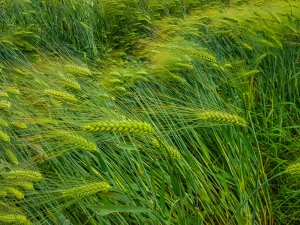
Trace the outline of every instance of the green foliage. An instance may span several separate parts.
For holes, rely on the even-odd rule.
[[[139,0],[68,1],[46,0],[0,1],[0,146],[0,224],[237,224],[299,224],[299,218],[300,102],[299,27],[300,4],[296,1],[227,1],[165,0],[161,1]]]

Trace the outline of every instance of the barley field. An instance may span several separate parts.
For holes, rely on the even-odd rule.
[[[165,225],[300,225],[300,1],[296,0],[0,0],[0,224],[31,225],[131,225],[137,224]]]

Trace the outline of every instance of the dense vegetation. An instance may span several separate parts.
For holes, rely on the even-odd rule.
[[[130,224],[259,224],[300,224],[300,55],[300,3],[296,0],[235,1],[181,0],[1,0],[0,5],[0,214],[0,224],[83,224],[87,225]]]

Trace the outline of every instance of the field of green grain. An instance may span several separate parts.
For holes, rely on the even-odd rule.
[[[300,2],[296,0],[0,0],[0,224],[29,225],[213,225],[300,225]]]

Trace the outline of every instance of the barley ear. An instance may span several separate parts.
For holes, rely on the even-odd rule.
[[[1,173],[1,175],[7,179],[16,180],[20,180],[31,181],[35,182],[41,180],[43,178],[41,174],[38,172],[26,170],[12,170],[10,171],[5,173]]]
[[[26,216],[20,214],[16,214],[6,213],[1,212],[0,215],[0,221],[1,223],[14,224],[31,224],[27,218]]]
[[[106,182],[95,182],[91,183],[76,187],[68,189],[65,190],[61,192],[61,197],[66,197],[73,198],[84,197],[92,195],[97,193],[100,192],[104,193],[109,191],[111,188],[111,186]]]
[[[227,112],[213,111],[205,111],[197,114],[197,117],[199,120],[211,122],[215,122],[227,124],[238,125],[244,127],[248,126],[247,125],[247,123],[245,119],[237,115],[228,113]]]
[[[294,164],[293,164],[287,167],[285,171],[285,173],[292,174],[300,174],[300,164],[299,162]]]
[[[12,163],[15,165],[18,165],[19,163],[19,162],[16,156],[12,150],[13,149],[7,148],[6,147],[5,152],[7,157],[10,161]]]
[[[111,132],[130,133],[151,134],[155,133],[153,127],[149,124],[144,122],[132,121],[107,121],[105,122],[97,122],[88,124],[83,127],[83,129],[88,131],[91,132]]]
[[[155,137],[152,141],[152,143],[155,147],[160,149],[166,152],[171,158],[175,160],[179,160],[181,159],[181,155],[178,149],[177,149],[166,142],[159,142]]]
[[[9,135],[4,132],[0,130],[0,139],[6,142],[9,142],[10,140],[10,139]]]

